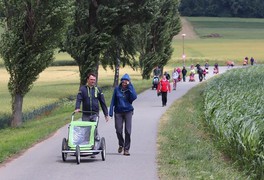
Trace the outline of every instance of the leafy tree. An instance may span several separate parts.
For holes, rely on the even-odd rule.
[[[140,46],[141,44],[140,53],[140,58],[139,56],[140,66],[142,71],[142,75],[143,79],[149,79],[152,71],[154,67],[159,66],[163,68],[171,57],[172,53],[171,42],[173,37],[178,34],[181,28],[180,17],[178,12],[179,0],[162,0],[160,1],[156,1],[158,8],[154,17],[151,23],[144,25],[144,28],[142,28],[141,35],[139,41]]]
[[[74,2],[76,7],[75,12],[74,23],[69,29],[66,40],[64,44],[64,50],[68,52],[77,62],[79,66],[81,84],[84,84],[87,73],[92,71],[97,72],[98,66],[101,63],[105,69],[108,65],[115,70],[115,79],[114,86],[119,78],[119,70],[120,64],[125,65],[127,64],[133,67],[135,66],[134,55],[133,43],[130,38],[131,32],[128,27],[139,22],[145,20],[144,15],[146,11],[145,1],[139,0],[132,0],[118,1],[120,0],[102,1],[91,0],[85,1],[82,0]]]
[[[62,37],[63,31],[68,19],[70,0],[53,0],[43,1],[17,0],[15,1],[1,0],[0,3],[1,12],[3,15],[1,26],[5,29],[0,43],[0,52],[7,70],[10,75],[8,86],[12,99],[12,113],[11,126],[16,127],[22,125],[22,108],[24,96],[28,93],[41,72],[47,67],[48,67],[53,60],[53,51],[57,46]]]
[[[68,30],[66,39],[62,46],[62,49],[70,54],[77,63],[79,67],[80,75],[80,84],[86,84],[86,77],[89,72],[98,72],[99,61],[100,55],[107,45],[110,37],[106,32],[109,27],[107,23],[107,16],[101,18],[100,15],[104,14],[105,8],[101,1],[97,0],[75,0],[74,7],[74,16],[72,25],[70,26]]]
[[[134,69],[137,67],[137,62],[134,56],[137,52],[136,49],[135,38],[133,37],[137,36],[135,34],[136,30],[135,27],[131,26],[123,26],[120,34],[112,37],[108,47],[104,53],[103,55],[102,62],[103,67],[105,68],[108,66],[115,71],[113,86],[114,87],[118,85],[119,77],[119,70],[120,66],[124,67],[124,66],[128,65]]]
[[[112,31],[110,33],[111,37],[112,37],[109,45],[103,55],[103,59],[102,63],[104,67],[110,66],[111,69],[114,69],[115,73],[115,77],[114,79],[113,86],[118,85],[119,75],[119,70],[120,66],[130,65],[133,69],[137,67],[137,62],[134,57],[137,53],[136,45],[137,47],[135,36],[136,38],[139,26],[136,26],[143,22],[147,22],[151,17],[152,10],[149,5],[151,1],[132,1],[128,0],[124,1],[113,0],[107,7],[111,13],[108,14],[111,24]]]

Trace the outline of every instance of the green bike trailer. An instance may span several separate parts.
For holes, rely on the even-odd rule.
[[[83,121],[82,117],[76,120],[74,118],[75,112],[73,112],[72,115],[72,119],[70,125],[69,123],[68,132],[68,139],[64,138],[63,137],[62,144],[62,160],[65,161],[67,160],[67,156],[68,154],[76,157],[76,161],[78,165],[80,162],[81,157],[89,156],[93,156],[98,154],[101,153],[102,160],[105,161],[106,151],[105,137],[99,138],[99,135],[96,135],[99,117],[97,113],[96,114],[97,117],[95,121],[94,120],[90,121]]]

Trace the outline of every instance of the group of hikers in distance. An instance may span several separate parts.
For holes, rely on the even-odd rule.
[[[209,65],[207,61],[204,66],[204,68],[203,69],[199,63],[197,63],[194,67],[193,63],[190,67],[190,71],[187,75],[188,72],[185,66],[182,67],[182,69],[179,67],[174,68],[174,69],[171,75],[166,71],[162,74],[161,68],[157,66],[153,71],[152,91],[154,89],[158,90],[157,91],[157,96],[161,96],[162,102],[162,106],[166,106],[167,100],[167,95],[168,91],[169,93],[171,92],[171,88],[170,81],[172,81],[172,90],[176,90],[177,86],[177,83],[182,81],[186,82],[188,74],[189,76],[189,82],[194,82],[195,80],[195,74],[198,74],[199,79],[200,83],[201,81],[206,79],[206,74],[210,73],[209,72]],[[216,63],[215,62],[213,73],[218,75],[219,71],[218,64]]]
[[[161,70],[159,66],[157,66],[153,71],[152,91],[154,89],[158,90],[157,91],[157,95],[162,97],[162,106],[166,106],[167,100],[167,93],[172,91],[171,90],[170,82],[171,76],[166,70],[163,75]],[[204,68],[202,68],[198,61],[198,63],[194,66],[193,63],[190,67],[189,78],[189,82],[194,82],[195,80],[195,74],[198,74],[198,78],[200,82],[201,82],[206,79],[206,76],[209,72],[209,64],[207,61],[204,65]],[[187,70],[185,66],[183,66],[183,68],[178,67],[174,68],[173,72],[172,73],[172,84],[173,90],[176,90],[177,86],[177,82],[182,82],[180,81],[186,82]],[[252,56],[251,58],[245,57],[243,62],[243,66],[245,66],[249,64],[249,60],[251,65],[252,65],[256,62]],[[213,74],[219,74],[219,70],[218,63],[215,63],[213,67]],[[229,60],[226,64],[227,64],[228,68],[233,66],[235,65],[234,61]]]
[[[243,61],[243,66],[247,66],[249,63],[249,58],[247,57],[245,57]],[[253,65],[254,65],[255,61],[255,60],[252,56],[250,59],[250,64]]]
[[[173,73],[172,71],[172,76],[173,90],[176,90],[177,86],[177,82],[182,82],[180,81],[186,82],[187,77],[189,74],[189,80],[190,82],[195,81],[195,74],[198,74],[199,78],[199,81],[205,80],[206,78],[206,74],[210,73],[209,72],[209,65],[207,61],[204,66],[204,68],[203,69],[199,63],[197,63],[194,67],[193,63],[190,67],[190,71],[188,75],[187,72],[188,72],[185,66],[184,65],[182,69],[179,67],[174,68]],[[152,85],[152,89],[158,89],[158,84],[159,86],[160,81],[162,81],[163,77],[170,81],[171,77],[169,73],[165,71],[163,75],[161,75],[161,69],[157,66],[153,71],[153,78]],[[213,69],[213,73],[216,74],[220,73],[219,72],[218,64],[216,62]]]

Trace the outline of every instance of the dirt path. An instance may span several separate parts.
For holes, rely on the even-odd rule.
[[[199,39],[199,38],[195,31],[194,30],[193,26],[191,24],[186,18],[182,17],[181,18],[182,25],[182,29],[179,33],[179,34],[174,37],[176,39],[180,39],[182,38],[182,34],[186,34],[185,39]]]

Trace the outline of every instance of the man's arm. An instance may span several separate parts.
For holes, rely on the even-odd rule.
[[[105,116],[105,120],[108,121],[109,119],[108,114],[108,110],[107,106],[105,102],[104,94],[102,93],[101,89],[98,88],[99,91],[98,96],[99,94],[98,98],[99,97],[98,99],[100,103],[102,110]]]
[[[83,99],[82,94],[82,88],[80,88],[76,98],[75,109],[76,110],[80,110],[80,106],[82,102]]]

